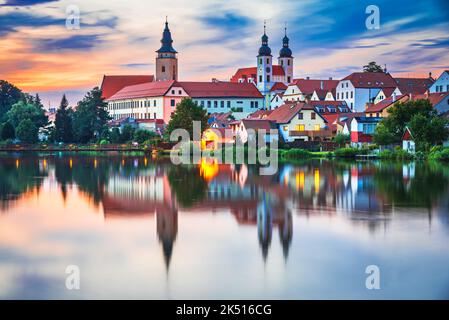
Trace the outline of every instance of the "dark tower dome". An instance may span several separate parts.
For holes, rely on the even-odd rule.
[[[268,45],[268,37],[266,34],[265,29],[265,25],[264,27],[264,33],[261,39],[262,39],[262,45],[259,50],[258,55],[261,56],[271,56],[271,50],[269,46]]]
[[[163,32],[163,36],[161,40],[161,43],[162,45],[160,49],[155,52],[162,53],[177,53],[177,52],[172,46],[173,41],[171,35],[171,33],[168,26],[168,22],[166,20],[165,25],[165,27]]]
[[[283,38],[283,46],[280,51],[279,53],[279,57],[292,57],[292,52],[290,48],[289,47],[289,39],[287,36],[286,31],[286,27],[285,30],[285,35]]]

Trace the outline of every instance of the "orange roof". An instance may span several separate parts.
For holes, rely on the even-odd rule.
[[[302,93],[307,94],[312,94],[316,90],[320,90],[331,91],[336,88],[339,82],[339,80],[331,80],[309,79],[294,79],[292,83],[293,84],[297,86],[301,91]]]
[[[273,110],[265,119],[281,124],[290,122],[292,118],[302,110],[316,110],[312,105],[302,102],[298,102],[293,104],[287,103]],[[318,113],[317,113],[326,123],[328,121]]]
[[[271,88],[270,91],[276,91],[280,90],[284,91],[288,88],[287,87],[284,83],[280,82],[276,82]]]
[[[250,119],[263,119],[265,118],[272,113],[272,110],[260,110],[260,109],[250,114],[247,118]]]
[[[149,82],[154,81],[154,75],[104,75],[102,81],[100,88],[101,88],[102,92],[102,99],[108,99],[122,89],[127,86]]]
[[[239,68],[233,76],[231,77],[230,81],[233,82],[238,82],[240,78],[241,79],[245,79],[246,80],[252,77],[257,84],[257,67],[246,67],[244,68]],[[273,76],[284,76],[285,74],[283,67],[278,65],[273,65],[272,68]]]
[[[389,73],[377,72],[355,72],[344,78],[343,80],[350,80],[352,84],[355,88],[375,88],[396,87],[397,83]]]
[[[376,104],[372,104],[367,107],[365,111],[368,112],[381,112],[385,109],[392,105],[393,105],[398,102],[404,102],[410,99],[408,95],[399,95],[399,97],[398,95],[394,101],[392,96],[391,96],[381,101]]]
[[[173,79],[169,81],[161,81],[144,83],[142,84],[132,85],[125,87],[109,98],[108,100],[115,100],[135,98],[151,97],[155,97],[162,96],[170,89],[175,82]]]
[[[246,98],[263,98],[262,95],[254,84],[250,83],[221,82],[220,82],[178,82],[184,89],[190,97],[195,98],[221,97],[225,97]]]
[[[433,93],[412,96],[413,101],[414,100],[423,99],[428,99],[433,106],[437,105],[438,104],[445,98],[449,96],[449,92],[441,92],[437,93]]]
[[[275,126],[272,121],[271,121],[264,119],[243,119],[241,120],[244,125],[246,129],[255,129],[253,130],[263,129],[268,131],[268,130],[276,128],[275,127]]]

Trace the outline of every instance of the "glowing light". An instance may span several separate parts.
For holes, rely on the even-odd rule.
[[[97,159],[94,159],[94,168],[97,168],[97,163],[98,165]]]
[[[43,161],[43,166],[45,170],[47,166],[47,161],[45,158]]]
[[[297,172],[296,177],[296,185],[297,189],[304,189],[305,177],[305,175],[303,171],[299,171],[301,172]]]
[[[20,164],[20,160],[18,159],[17,158],[15,162],[16,168],[18,168]]]
[[[218,174],[219,170],[218,160],[216,159],[209,159],[203,158],[201,159],[200,168],[200,174],[206,181],[210,181],[211,180]]]
[[[314,179],[315,189],[315,193],[318,193],[319,192],[320,184],[320,173],[319,169],[315,169],[314,172]]]
[[[71,170],[73,166],[73,161],[71,157],[69,160],[69,166]]]
[[[148,160],[145,156],[144,161],[144,166],[147,166],[148,162]]]

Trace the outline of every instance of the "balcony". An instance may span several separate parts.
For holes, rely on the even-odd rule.
[[[308,137],[311,139],[309,140],[314,140],[316,138],[331,138],[333,135],[332,130],[328,129],[325,129],[317,131],[311,130],[307,130],[301,131],[293,130],[289,132],[289,136],[294,137]]]

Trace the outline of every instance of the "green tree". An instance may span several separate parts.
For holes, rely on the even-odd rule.
[[[339,144],[344,144],[349,142],[350,140],[350,135],[348,134],[338,133],[334,138],[334,142],[338,143]]]
[[[37,143],[38,141],[38,128],[33,122],[31,119],[25,119],[21,121],[17,127],[17,136],[20,140],[21,142],[28,143]]]
[[[373,141],[380,146],[385,146],[394,143],[396,140],[394,134],[391,132],[389,130],[382,121],[376,128],[375,133],[373,137]]]
[[[148,140],[158,137],[158,135],[154,132],[146,130],[138,130],[134,132],[134,141],[139,142],[137,143],[141,144]]]
[[[422,114],[415,114],[411,120],[408,125],[411,131],[416,145],[416,149],[422,151],[427,151],[433,146],[442,144],[446,140],[449,135],[448,129],[446,127],[448,123],[445,119],[434,115],[429,118]]]
[[[121,137],[119,128],[115,127],[113,127],[109,135],[109,139],[111,143],[120,143],[121,141]]]
[[[176,109],[169,122],[166,129],[166,137],[168,138],[172,132],[176,129],[185,129],[190,134],[190,138],[193,139],[193,121],[201,121],[201,130],[204,131],[208,126],[208,118],[207,111],[201,107],[196,104],[193,100],[189,98],[185,98],[179,103],[177,105]]]
[[[134,131],[134,129],[131,125],[127,124],[122,128],[122,131],[120,137],[120,141],[124,143],[129,142],[133,139],[135,129]]]
[[[10,110],[12,106],[18,102],[23,99],[23,94],[21,90],[15,86],[8,82],[4,80],[0,80],[0,121],[4,120],[6,113]]]
[[[73,141],[73,137],[72,116],[73,116],[71,108],[68,107],[68,102],[65,95],[64,93],[59,108],[56,114],[55,123],[55,140],[59,142],[69,143]]]
[[[13,126],[17,128],[20,122],[24,120],[29,119],[38,129],[47,125],[48,123],[48,118],[45,114],[45,111],[41,108],[38,107],[34,104],[30,104],[24,101],[20,101],[13,105],[6,115],[8,120]]]
[[[3,124],[1,132],[1,138],[2,140],[13,139],[15,138],[15,131],[13,126],[8,122],[7,122]]]
[[[110,118],[107,109],[107,103],[102,99],[101,94],[102,96],[101,90],[97,87],[88,92],[82,101],[78,102],[76,110],[73,117],[73,130],[76,141],[82,143],[86,143],[95,139],[97,140],[101,137],[103,132],[107,130],[107,122]]]
[[[384,69],[379,65],[376,62],[372,61],[373,62],[369,62],[367,65],[363,66],[363,72],[374,72],[383,73],[384,71]]]

